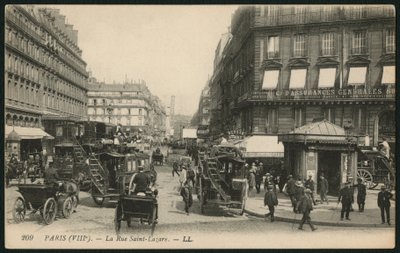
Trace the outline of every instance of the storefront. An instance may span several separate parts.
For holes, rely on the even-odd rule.
[[[345,129],[326,120],[314,122],[295,129],[289,133],[279,135],[279,141],[283,142],[284,150],[285,168],[288,168],[288,173],[301,180],[306,180],[310,174],[317,186],[321,174],[329,181],[329,194],[333,195],[337,195],[340,188],[345,182],[349,180],[355,182],[357,171],[357,154],[356,149],[359,138],[346,133]]]
[[[27,159],[28,154],[30,154],[44,151],[46,146],[46,142],[54,138],[40,128],[21,127],[17,126],[14,127],[10,126],[5,126],[6,153],[5,151],[6,158],[12,154],[16,154],[21,161]],[[16,135],[19,138],[15,138]]]

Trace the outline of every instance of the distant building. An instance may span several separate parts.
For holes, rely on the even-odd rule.
[[[130,131],[134,132],[141,131],[151,135],[165,135],[165,111],[158,97],[153,96],[144,82],[116,84],[109,84],[98,82],[95,78],[91,78],[88,87],[88,104],[87,113],[90,120],[104,122],[121,125],[124,131]]]
[[[203,88],[199,101],[199,103],[197,111],[194,115],[192,119],[191,123],[193,126],[197,126],[201,125],[204,126],[208,126],[210,122],[210,89],[207,82],[207,85]]]
[[[175,140],[179,140],[181,138],[182,134],[182,129],[185,127],[189,127],[191,124],[191,116],[175,114],[173,117],[173,136]]]

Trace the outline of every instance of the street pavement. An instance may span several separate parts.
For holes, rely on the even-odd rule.
[[[395,238],[394,227],[377,229],[352,227],[353,228],[341,228],[329,226],[320,226],[317,231],[311,232],[306,226],[305,231],[297,230],[297,223],[279,221],[272,223],[256,216],[246,214],[242,216],[218,206],[206,205],[205,214],[200,214],[199,203],[196,195],[192,196],[194,201],[189,217],[184,211],[184,204],[178,192],[178,176],[172,177],[172,169],[170,165],[173,159],[179,158],[175,153],[168,157],[164,166],[155,166],[158,173],[158,183],[159,222],[156,227],[154,235],[150,237],[150,226],[137,223],[128,228],[125,222],[121,225],[120,238],[132,238],[131,242],[115,242],[116,236],[113,223],[115,208],[115,204],[106,202],[102,207],[96,206],[88,192],[80,192],[81,203],[69,219],[59,218],[49,225],[44,225],[39,214],[27,215],[25,222],[18,224],[13,223],[11,212],[13,204],[18,193],[15,186],[5,189],[6,218],[5,225],[6,246],[11,247],[38,248],[48,247],[55,248],[180,248],[309,248],[316,247],[323,248],[328,247],[351,248],[392,247]],[[76,235],[89,236],[91,241],[87,242],[76,241],[72,243],[54,239],[57,235],[59,239],[65,236]],[[33,235],[34,239],[30,242],[23,239],[24,235]],[[149,239],[144,242],[139,241],[141,237]],[[114,242],[106,241],[114,237]],[[348,236],[349,232],[352,236],[350,241]]]
[[[377,205],[377,198],[379,190],[372,189],[367,191],[367,195],[366,199],[364,212],[359,212],[357,203],[356,202],[356,195],[355,195],[353,207],[354,211],[350,213],[350,220],[340,220],[341,204],[337,203],[338,198],[333,196],[328,196],[329,204],[323,203],[324,204],[318,203],[313,207],[314,209],[311,213],[311,220],[317,225],[348,227],[387,227],[389,224],[381,224],[381,217],[380,210]],[[278,197],[279,205],[276,207],[275,212],[276,220],[290,222],[298,222],[302,219],[302,214],[294,214],[290,198],[282,193],[278,193]],[[251,194],[246,203],[245,212],[254,216],[263,217],[268,211],[268,207],[264,207],[264,196],[265,192],[263,188],[259,194],[255,193]],[[395,201],[391,201],[391,222],[392,226],[396,224],[395,219]],[[313,196],[318,199],[318,194]]]

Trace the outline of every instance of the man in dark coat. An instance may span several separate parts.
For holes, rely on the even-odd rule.
[[[134,185],[135,183],[135,189],[134,187],[133,193],[136,194],[140,192],[145,192],[149,189],[150,183],[150,178],[148,174],[144,173],[144,169],[141,165],[138,169],[139,169],[139,173],[136,174],[133,180]]]
[[[269,212],[265,216],[266,219],[269,215],[271,218],[271,222],[274,222],[274,216],[275,206],[279,205],[278,204],[278,199],[276,194],[274,190],[273,191],[273,186],[269,185],[268,188],[268,190],[265,195],[264,200],[264,206],[268,206]]]
[[[178,171],[179,170],[179,166],[178,161],[174,161],[173,164],[172,176],[174,177],[175,172],[178,176],[179,177],[180,175]]]
[[[311,196],[310,194],[313,204],[316,205],[316,204],[313,193],[314,193],[315,187],[314,180],[313,182],[312,175],[309,175],[309,177],[305,182],[305,188],[307,188],[311,190]]]
[[[292,175],[289,175],[286,187],[286,191],[288,195],[289,196],[293,207],[293,211],[296,212],[296,205],[295,192],[296,188],[295,183],[296,183]]]
[[[305,190],[303,185],[301,181],[299,179],[295,184],[295,195],[296,207],[295,212],[300,213],[302,212],[297,208],[299,204],[299,202],[304,194],[304,190]]]
[[[358,178],[357,181],[358,182],[357,187],[357,200],[359,211],[359,212],[363,212],[364,210],[366,195],[366,186],[362,183],[362,179],[360,178]]]
[[[352,184],[348,181],[349,182],[346,182],[344,187],[340,190],[339,194],[338,203],[342,202],[341,219],[342,221],[344,217],[344,214],[346,214],[346,220],[350,220],[349,215],[351,207],[351,205],[354,201],[353,192],[349,185]]]
[[[262,163],[259,163],[258,166],[256,164],[255,179],[255,186],[258,194],[259,192],[260,194],[260,187],[262,182],[263,176],[263,167]]]
[[[325,200],[329,205],[328,197],[327,199],[327,195],[329,188],[329,184],[327,180],[324,176],[321,175],[320,178],[320,189],[319,187],[320,193],[321,202],[322,204]]]
[[[303,216],[299,226],[298,229],[303,230],[303,224],[307,222],[310,226],[313,232],[314,231],[317,229],[311,222],[310,212],[313,210],[311,195],[311,191],[310,189],[306,189],[303,194],[298,203],[298,209],[302,214],[303,212]]]
[[[390,200],[393,196],[393,194],[386,190],[386,186],[383,185],[381,188],[381,192],[379,192],[377,202],[379,207],[381,211],[381,215],[382,223],[383,225],[385,222],[385,211],[388,225],[391,225],[390,220],[390,207],[391,205]]]

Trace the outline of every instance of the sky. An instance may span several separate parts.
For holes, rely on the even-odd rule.
[[[231,16],[237,7],[233,5],[184,5],[156,5],[149,6],[143,5],[49,5],[46,7],[59,8],[61,14],[66,16],[67,23],[74,25],[74,29],[78,30],[78,45],[83,51],[82,55],[87,64],[87,70],[90,70],[96,79],[108,83],[123,82],[126,75],[128,80],[144,80],[152,93],[160,97],[165,106],[169,106],[171,95],[175,95],[175,113],[189,115],[194,114],[198,106],[200,94],[208,79],[213,74],[213,61],[216,47],[222,34],[227,32],[231,21]]]

